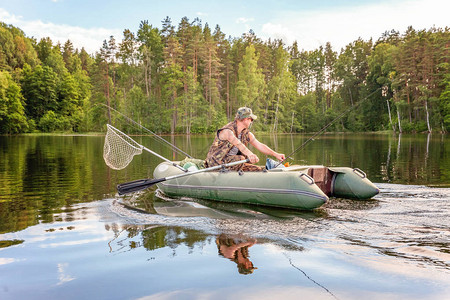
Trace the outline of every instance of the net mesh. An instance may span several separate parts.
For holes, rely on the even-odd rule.
[[[116,170],[120,170],[124,168],[132,161],[134,156],[142,153],[143,147],[128,136],[107,123],[107,133],[105,137],[105,141],[103,155],[106,164],[111,168]]]

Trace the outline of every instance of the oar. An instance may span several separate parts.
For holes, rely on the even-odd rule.
[[[205,172],[211,171],[244,163],[249,162],[249,158],[245,160],[237,161],[208,168],[170,176],[162,178],[152,179],[145,179],[137,180],[121,184],[120,183],[117,187],[119,195],[122,195],[142,190],[146,189],[160,182],[173,179]]]

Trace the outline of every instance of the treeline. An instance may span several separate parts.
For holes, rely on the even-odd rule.
[[[237,107],[247,105],[261,118],[254,124],[255,130],[281,132],[315,132],[347,110],[348,112],[328,130],[338,131],[368,131],[391,130],[397,132],[450,131],[450,118],[449,29],[434,28],[417,31],[410,27],[403,35],[396,31],[385,32],[377,41],[357,39],[336,53],[329,43],[313,51],[300,50],[302,44],[285,45],[282,40],[263,41],[251,31],[238,38],[226,37],[218,25],[213,30],[196,18],[192,23],[184,17],[176,27],[167,16],[160,29],[145,21],[141,22],[136,33],[126,29],[120,42],[111,36],[94,55],[74,48],[69,39],[64,45],[54,44],[48,37],[38,41],[28,37],[18,28],[0,22],[0,133],[71,131],[76,132],[103,131],[105,122],[114,122],[118,116],[108,106],[120,111],[151,130],[161,133],[197,133],[212,132],[233,118]]]

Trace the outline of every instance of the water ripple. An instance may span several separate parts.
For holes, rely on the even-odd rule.
[[[382,192],[370,201],[361,201],[342,199],[332,199],[321,208],[310,212],[300,212],[268,208],[203,201],[192,199],[176,199],[166,198],[161,202],[155,202],[151,213],[142,210],[131,209],[125,203],[124,199],[119,199],[111,204],[111,210],[132,224],[155,224],[167,226],[181,226],[200,230],[212,234],[224,233],[231,234],[239,234],[271,240],[281,244],[303,247],[313,242],[321,247],[338,249],[342,251],[360,253],[363,248],[369,257],[379,254],[442,269],[449,274],[450,266],[450,251],[449,226],[450,212],[448,208],[450,189],[390,184],[376,184]],[[140,201],[138,196],[132,201]]]

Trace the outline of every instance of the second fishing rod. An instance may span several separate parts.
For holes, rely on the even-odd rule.
[[[193,157],[173,144],[169,142],[157,134],[145,127],[135,121],[124,114],[117,110],[112,107],[102,103],[99,103],[102,105],[120,115],[130,122],[152,134],[157,140],[164,143],[168,145],[175,151],[180,154],[180,153],[184,155],[189,158],[193,158]]]
[[[337,121],[339,120],[345,115],[351,111],[356,108],[374,94],[380,90],[381,90],[381,87],[374,91],[357,103],[355,105],[351,106],[340,114],[320,130],[314,134],[293,151],[287,155],[286,154],[286,158],[282,161],[278,162],[275,166],[275,168],[284,163],[287,159],[293,157],[291,156],[302,149],[317,137],[324,133],[327,129]]]

